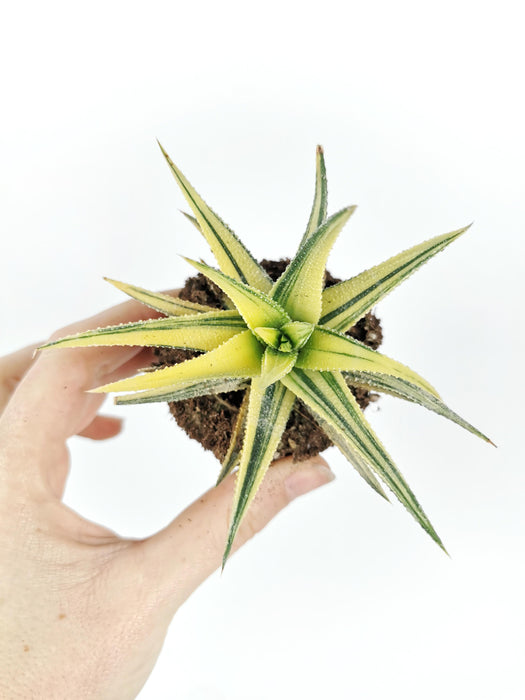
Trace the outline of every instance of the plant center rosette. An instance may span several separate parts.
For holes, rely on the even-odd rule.
[[[355,209],[353,205],[327,217],[327,184],[323,151],[317,148],[315,196],[309,220],[295,255],[279,274],[273,277],[205,202],[163,150],[165,158],[194,215],[186,215],[208,242],[220,269],[187,258],[188,263],[220,290],[221,302],[214,307],[204,299],[196,300],[156,293],[132,285],[108,280],[124,292],[166,316],[161,318],[93,330],[55,341],[43,347],[65,347],[103,345],[139,345],[159,348],[159,366],[140,375],[98,387],[93,392],[118,392],[117,404],[167,402],[171,405],[211,396],[215,402],[232,393],[242,394],[223,458],[219,481],[234,469],[237,473],[231,522],[222,563],[228,558],[238,528],[277,452],[294,411],[313,418],[329,442],[336,445],[362,478],[385,499],[384,483],[439,546],[444,546],[415,496],[365,418],[356,397],[359,391],[381,391],[423,406],[451,420],[490,443],[489,439],[444,404],[435,388],[413,370],[377,351],[377,338],[368,345],[353,337],[360,323],[366,323],[375,304],[422,265],[466,231],[468,227],[423,242],[347,280],[325,286],[325,269],[330,249]],[[189,352],[185,357],[169,359],[169,352]]]
[[[206,449],[211,451],[227,470],[234,451],[238,452],[241,446],[241,431],[243,427],[243,401],[246,397],[246,389],[218,394],[209,394],[178,401],[169,402],[169,408],[178,425],[192,438],[196,440]],[[297,462],[319,454],[333,444],[312,414],[302,402],[297,401],[294,405],[273,459],[290,456]],[[188,279],[179,294],[180,298],[188,301],[199,302],[215,308],[225,308],[225,300],[222,291],[201,273]],[[373,313],[369,312],[345,333],[375,350],[380,346],[382,339],[381,323]],[[154,349],[157,360],[153,366],[166,367],[195,357],[200,353],[177,348],[159,347]],[[349,386],[361,409],[365,409],[370,403],[377,400],[378,394],[372,392],[364,386]],[[271,261],[262,259],[261,264],[273,281],[277,280],[289,264],[289,260]],[[326,271],[324,286],[332,286],[340,281]]]

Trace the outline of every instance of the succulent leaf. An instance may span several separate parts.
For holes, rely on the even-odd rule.
[[[316,153],[316,178],[314,200],[307,228],[300,243],[300,247],[304,244],[319,227],[325,222],[327,214],[327,181],[323,150],[321,146],[317,146]]]
[[[404,378],[381,373],[373,373],[365,371],[352,371],[343,373],[352,386],[362,386],[368,389],[391,395],[420,405],[450,420],[485,441],[493,444],[489,438],[446,406],[439,397],[412,383]]]
[[[229,447],[221,466],[221,470],[217,479],[216,485],[218,485],[234,468],[238,466],[241,456],[249,402],[250,391],[249,386],[244,395],[239,411],[233,431]]]
[[[271,293],[272,298],[286,310],[294,321],[302,321],[317,324],[321,313],[321,298],[325,267],[329,253],[338,235],[357,207],[353,206],[344,209],[333,215],[310,236],[304,245],[300,247],[296,255],[272,288]]]
[[[389,499],[370,467],[368,462],[364,459],[361,453],[357,451],[351,440],[344,434],[338,431],[329,423],[318,414],[314,416],[317,422],[323,429],[326,434],[334,444],[354,467],[360,476],[383,498],[389,502]]]
[[[254,377],[260,374],[261,363],[263,350],[261,345],[250,331],[247,330],[239,333],[218,347],[202,355],[175,365],[134,377],[128,378],[98,387],[90,391],[100,393],[154,389],[169,387],[177,387],[199,379],[239,378]]]
[[[361,456],[391,490],[410,513],[439,546],[444,549],[441,541],[408,485],[368,423],[340,373],[336,372],[315,372],[295,369],[281,380],[296,396],[303,400],[313,413],[329,424],[338,433],[347,439]]]
[[[310,323],[294,321],[282,325],[281,332],[289,339],[294,350],[300,350],[308,340],[314,330],[314,325]]]
[[[198,221],[195,217],[188,213],[182,210],[180,210],[181,212],[190,223],[202,234],[202,230],[200,225]]]
[[[350,279],[327,288],[323,292],[320,325],[343,332],[350,328],[371,309],[374,305],[437,253],[441,251],[468,230],[470,225],[452,232],[435,237],[413,247]]]
[[[42,346],[42,349],[54,346],[69,347],[112,346],[140,346],[179,347],[202,351],[212,350],[247,327],[236,311],[213,311],[190,316],[172,317],[121,324],[80,333],[65,337]]]
[[[439,396],[436,391],[430,384],[411,369],[350,337],[325,328],[317,327],[314,331],[301,352],[297,364],[297,368],[320,371],[330,371],[335,370],[380,372],[404,379],[418,386],[437,397]]]
[[[134,299],[155,310],[170,316],[177,316],[208,312],[214,310],[213,308],[178,298],[167,294],[150,291],[143,288],[128,284],[104,277],[104,279]]]
[[[271,347],[267,347],[263,356],[261,372],[261,385],[263,388],[279,380],[287,374],[295,365],[297,358],[297,353],[289,352],[284,353]]]
[[[164,386],[157,388],[144,391],[139,391],[115,397],[115,404],[120,405],[129,405],[162,402],[173,402],[180,401],[201,396],[239,390],[246,387],[245,379],[241,378],[227,378],[222,377],[182,383],[173,387],[169,386]]]
[[[257,337],[261,340],[268,346],[278,350],[282,336],[281,332],[278,328],[270,327],[259,327],[254,327],[253,331]]]
[[[295,400],[294,394],[286,389],[280,381],[265,387],[261,378],[253,378],[251,385],[246,430],[236,484],[231,523],[223,559],[223,567],[229,555],[237,531],[245,513],[254,497],[273,458]]]
[[[253,330],[257,327],[269,327],[278,328],[291,320],[289,316],[278,303],[263,293],[231,278],[221,272],[202,263],[185,258],[190,264],[220,287],[231,299],[249,327]]]
[[[206,239],[222,271],[233,278],[263,291],[269,291],[272,285],[270,278],[244,245],[215,212],[212,211],[173,162],[159,142],[159,145],[172,173],[196,218],[202,233]]]

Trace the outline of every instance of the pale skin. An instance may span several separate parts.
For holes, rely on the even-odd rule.
[[[37,343],[0,359],[0,697],[6,700],[92,698],[118,700],[136,697],[153,669],[172,618],[191,593],[220,565],[227,533],[234,483],[233,474],[194,502],[161,531],[145,540],[126,540],[102,526],[86,520],[61,502],[70,466],[67,441],[73,434],[100,441],[120,433],[120,420],[97,413],[105,397],[85,390],[131,375],[151,362],[151,350],[136,348],[93,348],[48,350],[34,354]],[[237,535],[235,550],[239,548],[296,497],[328,482],[334,477],[325,461],[320,457],[295,465],[288,459],[273,463]],[[54,338],[106,325],[158,316],[137,302],[128,302],[56,332]],[[179,464],[181,471],[193,465]]]

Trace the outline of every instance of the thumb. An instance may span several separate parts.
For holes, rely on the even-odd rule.
[[[230,474],[227,478],[188,507],[166,528],[152,537],[136,545],[141,548],[140,559],[148,578],[153,577],[157,593],[176,608],[214,571],[220,566],[227,538],[236,474]],[[333,480],[334,476],[325,460],[318,456],[305,462],[293,463],[290,457],[275,462],[268,471],[239,528],[232,551],[236,551],[248,540],[262,529],[279,512],[294,499]]]

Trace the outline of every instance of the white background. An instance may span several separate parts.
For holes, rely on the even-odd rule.
[[[385,397],[367,415],[415,491],[452,555],[447,559],[398,504],[389,507],[369,489],[335,450],[326,454],[337,476],[336,482],[292,505],[190,599],[174,620],[158,664],[140,695],[140,700],[233,700],[431,698],[508,700],[523,697],[525,479],[521,370],[524,347],[522,305],[525,164],[522,25],[517,2],[268,2],[20,2],[3,8],[0,25],[1,107],[0,118],[1,352],[47,337],[54,329],[121,301],[124,296],[101,279],[105,275],[157,290],[180,285],[190,270],[177,254],[213,261],[203,241],[177,211],[184,203],[154,141],[157,136],[193,183],[258,257],[292,255],[306,224],[313,195],[315,144],[324,145],[328,170],[330,212],[353,202],[360,206],[335,247],[328,267],[345,278],[429,237],[475,222],[470,232],[393,293],[378,309],[385,331],[384,351],[416,369],[438,388],[449,405],[493,438],[498,450],[425,410]],[[69,505],[125,535],[142,537],[166,525],[175,514],[214,482],[218,464],[176,428],[163,405],[114,408],[105,409],[126,418],[125,433],[106,444],[72,440],[73,467],[66,495]]]

